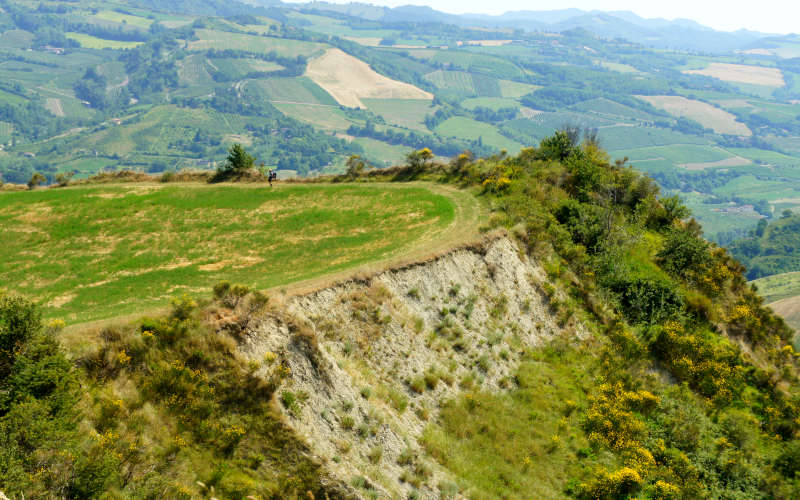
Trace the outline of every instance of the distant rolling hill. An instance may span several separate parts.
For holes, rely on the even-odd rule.
[[[720,33],[688,20],[646,20],[628,12],[563,10],[511,12],[500,16],[454,15],[411,5],[392,9],[365,4],[252,2],[124,0],[112,5],[96,0],[54,2],[34,8],[24,1],[4,0],[0,20],[0,175],[3,182],[24,183],[37,171],[53,181],[58,172],[73,172],[81,178],[103,170],[133,169],[151,172],[214,168],[234,141],[242,143],[266,166],[304,177],[342,171],[349,156],[358,154],[377,167],[400,163],[411,150],[430,147],[443,161],[468,149],[476,155],[513,154],[564,127],[593,130],[613,158],[624,158],[656,179],[667,193],[680,194],[702,223],[709,238],[727,242],[745,234],[764,216],[800,206],[800,67],[789,57],[796,39],[743,32]],[[702,51],[652,50],[652,46],[677,48],[676,41],[706,44]]]
[[[763,33],[741,30],[734,32],[718,31],[688,19],[645,19],[629,11],[586,11],[574,8],[536,11],[512,11],[496,16],[477,14],[456,15],[437,11],[429,7],[408,5],[394,8],[366,8],[361,4],[349,4],[341,5],[322,2],[303,4],[312,9],[340,12],[356,17],[385,22],[434,22],[464,26],[477,25],[494,28],[504,28],[559,32],[572,29],[583,29],[604,37],[614,38],[621,37],[647,46],[663,48],[725,52],[739,49],[769,35]]]

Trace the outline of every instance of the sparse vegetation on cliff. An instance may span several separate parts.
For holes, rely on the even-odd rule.
[[[549,487],[542,495],[570,495],[589,498],[701,498],[705,497],[790,498],[799,494],[794,472],[780,466],[793,451],[799,434],[798,356],[790,342],[792,333],[783,321],[763,306],[763,299],[747,284],[742,267],[723,249],[702,239],[700,228],[676,198],[661,198],[656,183],[621,162],[612,163],[590,138],[581,142],[567,132],[560,132],[516,156],[469,160],[467,155],[428,169],[423,175],[479,187],[494,210],[488,225],[508,227],[534,257],[547,263],[552,284],[567,291],[569,308],[578,309],[593,332],[591,341],[561,340],[554,359],[573,367],[559,374],[558,384],[571,388],[568,399],[580,402],[576,418],[562,422],[552,418],[564,398],[537,391],[535,399],[526,394],[525,372],[543,368],[541,354],[530,353],[520,366],[515,385],[508,394],[468,394],[450,404],[430,430],[429,450],[464,480],[462,487],[476,496],[525,497],[527,480],[533,475]],[[569,463],[568,474],[547,474],[545,464]],[[521,425],[520,419],[544,406],[547,416]],[[517,452],[517,444],[529,439],[530,453]],[[491,446],[481,442],[484,432],[493,437]],[[405,178],[405,169],[387,174]],[[518,418],[497,418],[509,412]],[[550,456],[558,449],[562,459]],[[554,300],[556,310],[566,307]]]

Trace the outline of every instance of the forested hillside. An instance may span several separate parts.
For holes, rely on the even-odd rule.
[[[748,268],[747,277],[751,280],[777,274],[800,271],[800,218],[786,211],[781,218],[769,224],[763,219],[748,237],[733,242],[730,247],[731,253]]]

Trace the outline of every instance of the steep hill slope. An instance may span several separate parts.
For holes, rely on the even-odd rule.
[[[213,298],[174,297],[170,312],[121,324],[65,333],[57,321],[42,327],[33,304],[4,294],[0,307],[0,491],[28,497],[54,492],[65,497],[128,496],[311,498],[375,498],[385,494],[423,498],[716,498],[796,498],[800,447],[799,356],[790,344],[791,332],[746,282],[742,266],[722,249],[701,239],[699,227],[677,198],[661,197],[654,182],[620,162],[612,163],[590,138],[579,143],[562,131],[521,154],[474,160],[465,153],[448,165],[424,164],[365,173],[358,181],[426,179],[471,188],[492,208],[485,225],[500,230],[488,238],[403,265],[362,275],[299,294],[265,293],[223,281],[213,287]]]
[[[546,275],[539,265],[520,256],[520,248],[504,236],[460,249],[435,259],[375,275],[364,281],[348,282],[287,300],[281,307],[286,314],[276,313],[254,324],[242,347],[246,357],[257,362],[274,352],[291,371],[281,387],[285,415],[290,425],[311,444],[314,452],[340,479],[365,478],[357,487],[391,497],[407,497],[413,490],[425,497],[437,497],[437,485],[453,482],[452,473],[428,460],[430,470],[421,472],[425,427],[441,412],[441,402],[459,394],[462,384],[479,373],[481,388],[498,391],[510,384],[524,350],[539,346],[568,329],[580,338],[583,329],[576,325],[559,327],[541,291]],[[316,339],[313,345],[301,345],[300,336]]]
[[[791,296],[771,302],[768,305],[775,313],[784,318],[789,325],[797,331],[800,331],[800,297],[796,283],[791,292]],[[773,278],[785,278],[790,279],[795,277],[794,273],[789,273],[785,276],[779,274]],[[800,348],[800,336],[795,336],[794,346]],[[759,289],[762,290],[761,286]],[[762,283],[757,283],[757,285]]]

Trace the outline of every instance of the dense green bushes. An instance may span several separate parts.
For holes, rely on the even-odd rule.
[[[797,355],[788,343],[791,333],[782,320],[762,306],[763,300],[747,286],[742,266],[723,249],[703,240],[698,225],[677,198],[662,198],[654,181],[619,162],[613,164],[591,139],[580,142],[575,131],[562,131],[514,157],[498,156],[472,162],[467,154],[455,158],[445,176],[478,187],[494,209],[491,223],[509,227],[541,261],[559,263],[548,270],[551,288],[563,287],[580,318],[597,332],[592,341],[576,346],[595,376],[580,425],[571,427],[573,435],[587,436],[592,451],[575,451],[574,460],[585,465],[565,487],[569,495],[590,498],[788,498],[800,495],[800,487],[793,464],[800,432]],[[605,450],[617,458],[598,470],[587,458]],[[508,484],[506,493],[511,497],[523,495]]]
[[[108,476],[118,464],[95,442],[79,430],[79,422],[82,416],[79,406],[81,395],[79,378],[71,364],[62,353],[53,335],[53,327],[44,328],[34,305],[25,299],[0,293],[0,490],[12,495],[23,494],[31,498],[35,497],[58,496],[70,498],[87,498],[97,496],[105,490]]]
[[[307,459],[305,448],[284,425],[270,403],[276,382],[288,372],[277,358],[263,361],[271,376],[264,379],[254,374],[262,365],[249,363],[236,353],[236,343],[221,323],[219,332],[203,319],[209,315],[226,318],[265,304],[264,297],[242,287],[223,284],[216,289],[218,300],[201,309],[194,300],[184,297],[175,299],[169,316],[142,320],[135,326],[103,329],[96,348],[77,359],[78,370],[62,353],[49,328],[43,328],[33,304],[17,297],[0,297],[0,342],[3,346],[2,375],[0,379],[0,490],[11,496],[83,498],[110,497],[155,497],[188,498],[207,495],[238,499],[253,494],[263,498],[325,496],[319,481],[318,465]]]

